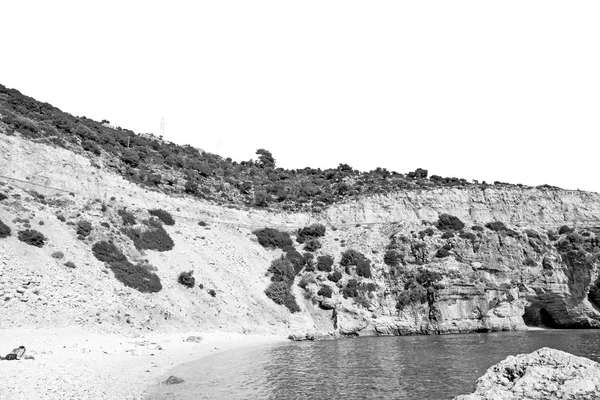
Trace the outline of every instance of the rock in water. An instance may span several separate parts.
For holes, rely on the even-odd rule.
[[[179,384],[184,382],[184,380],[178,377],[174,376],[170,376],[167,380],[163,382],[166,385]]]
[[[453,400],[515,400],[519,399],[540,400],[552,399],[575,400],[590,400],[600,398],[600,364],[588,359],[550,348],[542,348],[532,353],[510,356],[501,362],[489,368],[485,374],[478,379],[475,392],[469,395],[458,396]]]

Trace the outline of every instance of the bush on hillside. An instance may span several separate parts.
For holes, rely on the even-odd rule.
[[[295,250],[286,253],[285,257],[292,265],[294,269],[296,274],[298,274],[306,264],[306,261],[302,254]]]
[[[77,222],[76,231],[76,233],[81,236],[85,237],[89,236],[92,230],[92,225],[89,221],[81,220]]]
[[[328,275],[327,278],[328,280],[333,282],[336,283],[342,279],[342,273],[339,271],[334,271],[334,272]]]
[[[163,289],[159,277],[155,274],[150,272],[141,265],[132,263],[126,260],[127,261],[109,263],[109,266],[118,280],[126,286],[130,287],[144,293],[156,293]]]
[[[3,221],[0,220],[0,238],[5,238],[11,235],[11,231],[10,227],[6,225]]]
[[[92,251],[95,257],[100,261],[108,263],[125,261],[127,259],[125,255],[111,242],[103,241],[95,243],[92,247]]]
[[[315,239],[311,239],[307,241],[306,241],[303,247],[305,251],[313,252],[321,248],[321,244],[319,240]]]
[[[519,233],[507,227],[503,222],[499,221],[493,221],[495,222],[490,222],[485,225],[485,227],[493,231],[506,234],[508,236],[515,237],[519,237]]]
[[[568,234],[574,231],[574,229],[566,225],[562,225],[558,230],[558,234],[562,235],[563,234]]]
[[[195,279],[193,276],[193,270],[189,270],[191,271],[184,271],[179,274],[178,278],[178,282],[183,285],[189,288],[193,288],[195,284]]]
[[[135,225],[136,223],[136,219],[134,215],[130,212],[124,209],[122,209],[118,211],[118,213],[121,217],[124,225]]]
[[[315,271],[314,260],[314,255],[310,253],[303,253],[302,255],[304,259],[305,263],[305,271],[307,272],[311,272]]]
[[[480,226],[476,225],[475,225],[470,228],[474,231],[479,232],[483,232],[484,230],[484,228]]]
[[[125,285],[145,293],[151,293],[160,291],[162,287],[159,277],[142,266],[132,264],[127,258],[113,243],[105,241],[96,242],[92,247],[92,252],[97,259],[106,263],[113,272],[116,278]]]
[[[344,298],[354,298],[358,296],[358,281],[355,279],[350,279],[344,287],[342,291],[342,294]]]
[[[56,251],[51,254],[51,258],[52,257],[56,259],[60,259],[64,258],[64,253],[60,251]]]
[[[441,214],[438,219],[435,225],[439,230],[444,231],[452,230],[459,231],[464,229],[465,225],[459,218],[448,214]]]
[[[65,266],[72,269],[76,269],[77,268],[76,264],[71,261],[67,261],[64,265]]]
[[[371,264],[370,260],[366,259],[364,259],[358,263],[356,267],[356,271],[357,275],[366,278],[370,278],[372,277],[371,268]]]
[[[160,209],[151,209],[147,211],[149,212],[149,214],[156,217],[166,225],[171,226],[175,224],[175,221],[170,213],[164,210]]]
[[[9,197],[5,194],[0,192],[0,201],[7,199]]]
[[[361,253],[355,250],[351,249],[350,249],[343,252],[341,257],[340,264],[340,265],[345,266],[356,265],[361,261],[365,259],[365,256]]]
[[[442,239],[449,239],[454,238],[455,234],[454,235],[454,231],[448,230],[450,231],[445,231],[441,236]]]
[[[256,236],[260,245],[266,248],[282,248],[288,245],[292,245],[292,241],[288,233],[279,231],[275,229],[271,228],[264,228],[264,229],[255,231],[253,232]]]
[[[137,228],[131,228],[126,231],[127,236],[132,240],[137,250],[153,250],[163,252],[172,250],[174,246],[174,243],[172,239],[162,226],[150,227],[148,229],[144,230]]]
[[[283,256],[272,261],[270,266],[267,271],[267,272],[272,274],[271,279],[273,282],[278,281],[289,282],[293,281],[296,274],[294,267],[290,261]]]
[[[35,230],[31,229],[27,229],[18,232],[18,239],[21,241],[33,246],[39,247],[43,247],[47,239],[43,234]]]
[[[328,285],[323,285],[319,290],[317,293],[317,295],[329,298],[332,298],[333,291],[331,287]]]
[[[294,313],[300,311],[300,309],[292,293],[291,293],[289,284],[281,281],[271,282],[269,286],[265,291],[265,293],[271,300],[277,304],[286,306],[290,312]]]
[[[322,255],[317,258],[317,270],[325,272],[331,272],[334,261],[332,256],[328,255]]]
[[[303,243],[308,240],[317,238],[325,236],[326,228],[323,224],[314,224],[307,227],[302,228],[297,231],[296,239],[298,243]]]
[[[389,266],[392,267],[396,267],[400,265],[402,259],[400,255],[400,254],[395,251],[391,249],[386,251],[384,255],[384,263]]]

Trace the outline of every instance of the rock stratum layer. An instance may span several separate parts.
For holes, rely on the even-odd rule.
[[[594,328],[600,326],[597,252],[600,220],[600,195],[593,193],[545,188],[494,187],[438,188],[374,196],[331,206],[320,214],[272,212],[267,210],[235,208],[181,196],[177,197],[139,187],[109,171],[101,158],[90,159],[63,149],[27,141],[15,136],[0,135],[0,192],[7,197],[0,201],[0,218],[13,232],[0,240],[0,304],[6,316],[0,326],[79,326],[110,331],[121,330],[223,329],[242,332],[290,334],[297,339],[352,335],[446,333],[527,329],[527,325]],[[327,229],[312,257],[331,255],[334,261],[331,272],[305,266],[297,275],[291,289],[301,311],[293,313],[271,301],[264,293],[270,282],[266,273],[272,260],[282,255],[281,250],[268,250],[259,245],[252,231],[269,226],[294,234],[298,229],[316,223],[323,224]],[[163,287],[159,293],[141,293],[117,281],[107,266],[92,255],[92,244],[105,240],[114,242],[130,260],[157,273]],[[175,225],[163,227],[173,239],[174,247],[169,251],[138,250],[130,239],[120,213],[125,209],[137,218],[139,230],[153,218],[147,210],[158,208],[168,211],[175,218]],[[342,252],[355,249],[370,261],[370,277],[360,273],[355,265],[340,265]],[[42,248],[29,245],[17,239],[19,231],[31,228],[42,232],[48,240]],[[441,214],[456,216],[466,226],[452,228],[438,227]],[[197,284],[190,289],[176,282],[180,272],[193,270]],[[92,223],[90,236],[80,237],[76,228],[81,219]],[[64,267],[65,261],[72,261],[77,268]],[[341,278],[331,278],[332,271],[338,271]],[[331,288],[331,298],[320,289]],[[489,227],[483,227],[490,222],[503,222]],[[303,251],[300,243],[294,243],[295,249]]]
[[[536,400],[556,399],[575,400],[590,400],[598,398],[600,391],[600,364],[585,358],[575,356],[565,352],[549,348],[542,348],[532,353],[510,356],[498,364],[491,367],[483,376],[478,379],[475,392],[469,395],[458,396],[454,400],[515,400],[519,399]]]

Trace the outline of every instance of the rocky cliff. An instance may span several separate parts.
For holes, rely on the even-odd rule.
[[[500,399],[504,400],[517,399],[571,399],[576,400],[597,399],[600,392],[600,364],[586,358],[578,357],[561,351],[548,348],[542,348],[532,353],[509,357],[503,361],[489,369],[486,374],[478,379],[476,390],[472,395],[459,396],[454,400],[469,400]]]
[[[440,333],[525,329],[527,324],[570,327],[596,327],[600,324],[596,228],[600,223],[600,195],[593,193],[552,189],[479,187],[419,189],[369,197],[331,206],[320,213],[290,213],[225,206],[184,196],[172,196],[138,186],[113,173],[101,157],[92,158],[14,136],[0,136],[0,192],[7,197],[0,201],[0,219],[12,230],[10,236],[0,239],[0,258],[3,325],[80,325],[104,330],[175,329],[225,329],[234,331],[291,333],[296,338],[339,335]],[[321,223],[326,229],[311,257],[330,255],[335,260],[330,270],[319,270],[310,259],[296,275],[292,291],[301,311],[293,313],[271,301],[264,293],[270,282],[266,273],[272,260],[285,253],[260,246],[252,232],[267,226],[295,234],[299,228]],[[92,254],[92,245],[102,240],[115,242],[129,259],[156,273],[163,285],[160,293],[142,293],[118,282],[109,268]],[[175,243],[172,251],[140,250],[135,247],[119,212],[126,209],[140,221],[152,221],[149,209],[165,209],[175,218],[175,225],[164,227]],[[32,246],[17,239],[19,230],[36,229],[49,239],[43,247]],[[369,263],[369,274],[361,273],[354,263],[341,263],[344,250],[357,250]],[[197,285],[189,289],[177,282],[179,272],[193,270]],[[439,224],[443,213],[457,218],[464,226],[447,227]],[[90,235],[82,238],[77,232],[77,224],[84,219],[93,225]],[[78,268],[63,266],[70,259]],[[303,246],[295,241],[295,249],[303,252]]]

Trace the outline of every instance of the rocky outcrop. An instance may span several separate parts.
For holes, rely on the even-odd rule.
[[[586,400],[598,399],[600,395],[600,364],[585,358],[579,357],[557,350],[549,348],[543,348],[532,353],[514,356],[510,356],[498,364],[491,367],[483,376],[478,379],[475,392],[469,395],[458,396],[454,400],[511,400],[524,399],[535,400],[558,399]]]

